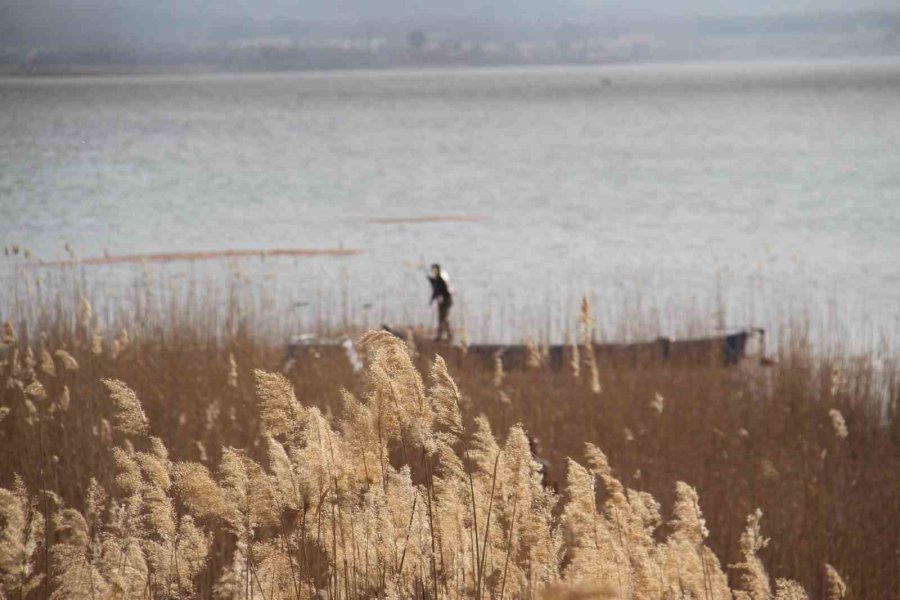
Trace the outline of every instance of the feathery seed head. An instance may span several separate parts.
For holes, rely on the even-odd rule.
[[[219,469],[221,489],[227,508],[223,515],[235,533],[244,532],[247,527],[266,526],[275,526],[278,522],[275,506],[276,493],[269,478],[261,467],[246,455],[243,451],[228,447],[223,449],[222,458]]]
[[[844,600],[848,595],[848,587],[837,570],[831,564],[825,563],[826,587],[826,600]]]
[[[505,378],[505,373],[502,358],[502,352],[499,351],[493,355],[494,363],[493,386],[497,388],[501,387]]]
[[[593,345],[588,345],[585,353],[588,370],[589,380],[589,388],[591,392],[597,395],[602,394],[602,385],[599,379],[599,372],[596,360],[595,351]]]
[[[191,515],[182,515],[178,525],[177,548],[178,563],[177,568],[177,574],[180,589],[190,589],[197,574],[201,572],[207,561],[211,542],[210,537],[197,527]]]
[[[447,431],[456,435],[461,435],[463,428],[459,402],[460,398],[458,389],[455,383],[448,373],[445,361],[440,355],[436,355],[431,372],[432,386],[429,391],[429,395],[434,415],[434,425],[436,429]]]
[[[526,366],[531,369],[536,369],[542,367],[543,358],[537,342],[531,337],[527,342],[527,349]]]
[[[238,387],[238,381],[237,364],[233,353],[229,353],[229,371],[227,377],[227,384],[229,387],[236,388]]]
[[[385,331],[369,331],[361,337],[358,345],[364,354],[368,364],[366,375],[368,391],[367,400],[386,430],[385,434],[391,439],[401,435],[417,448],[431,444],[432,424],[433,419],[431,406],[426,397],[421,377],[411,360],[405,342]]]
[[[151,451],[156,457],[162,461],[168,461],[169,457],[169,452],[162,440],[156,436],[150,436],[149,439],[151,446]]]
[[[116,468],[115,483],[122,497],[129,497],[136,494],[140,491],[142,484],[142,480],[139,466],[135,458],[133,449],[125,449],[117,446],[112,449],[112,455]]]
[[[73,371],[78,370],[79,366],[76,360],[65,349],[59,349],[54,352],[54,356],[61,362],[63,366],[66,371]]]
[[[270,436],[266,436],[266,440],[268,449],[269,469],[272,473],[273,486],[275,491],[275,498],[280,509],[287,508],[296,509],[300,507],[302,503],[292,465],[283,445]]]
[[[176,531],[175,513],[171,498],[168,497],[162,488],[154,485],[145,485],[141,492],[141,507],[144,517],[142,522],[148,534],[158,539],[169,540],[174,539]]]
[[[260,404],[260,415],[265,429],[268,434],[274,436],[294,434],[304,415],[304,409],[296,398],[292,385],[283,375],[256,369],[254,373],[256,384],[256,394]]]
[[[115,406],[114,421],[116,430],[127,435],[138,435],[147,433],[149,425],[147,418],[135,393],[122,381],[110,379],[103,379],[102,382],[110,392],[110,398]]]
[[[27,346],[21,360],[21,369],[16,371],[16,376],[25,381],[31,381],[35,379],[35,375],[34,368],[37,364],[34,358],[34,353],[31,347]],[[18,355],[18,349],[16,349],[13,354],[14,362]]]
[[[69,408],[71,403],[70,394],[68,386],[64,385],[57,402],[58,406],[64,411],[67,411]]]
[[[568,343],[568,339],[566,344],[569,348],[569,366],[574,379],[578,380],[580,377],[581,363],[579,347],[577,343]]]
[[[180,462],[174,464],[171,469],[171,474],[175,491],[191,513],[198,518],[204,519],[213,518],[223,518],[227,516],[226,503],[222,491],[212,478],[208,469],[202,464],[190,462]]]
[[[848,385],[848,381],[844,373],[837,365],[832,371],[831,376],[831,382],[830,393],[832,397],[838,396],[844,392]]]
[[[4,591],[23,597],[39,585],[43,577],[38,566],[37,556],[43,544],[45,523],[43,516],[36,508],[34,499],[29,499],[25,485],[21,478],[16,474],[11,490],[0,488],[0,593]]]
[[[845,439],[848,435],[848,431],[845,420],[841,412],[836,409],[830,409],[828,414],[830,418],[833,430],[836,437],[840,439]]]
[[[495,460],[500,450],[500,448],[491,430],[490,423],[484,415],[479,415],[475,420],[475,431],[470,442],[470,456],[473,460],[478,471],[485,474],[490,475],[492,471]]]
[[[698,494],[693,487],[679,480],[676,484],[676,495],[672,517],[673,536],[682,537],[699,545],[706,539],[709,533],[700,510]]]
[[[595,475],[599,476],[604,479],[612,477],[612,472],[606,456],[598,447],[589,442],[585,444],[585,454],[588,465]]]
[[[80,329],[85,329],[89,326],[92,319],[92,308],[90,302],[86,297],[83,296],[79,304],[77,315],[77,324]]]
[[[134,457],[146,479],[154,485],[165,491],[168,490],[171,484],[168,460],[165,458],[161,458],[154,453],[137,452]]]
[[[776,591],[774,600],[809,600],[808,596],[804,588],[796,582],[788,579],[780,578],[776,580]]]
[[[103,353],[103,339],[102,330],[98,322],[98,324],[95,327],[92,334],[91,341],[91,352],[95,355],[99,355]]]
[[[630,505],[632,514],[639,519],[648,537],[652,537],[654,531],[658,528],[661,523],[661,506],[651,494],[644,492],[627,489],[627,496]]]
[[[757,509],[747,517],[747,525],[740,539],[740,549],[742,561],[730,567],[738,572],[738,590],[746,595],[749,600],[769,600],[771,594],[769,577],[757,553],[768,544],[769,540],[763,537],[761,533],[760,523],[762,511]]]
[[[107,493],[95,478],[91,478],[86,495],[84,516],[88,522],[95,526],[99,524],[108,499]]]
[[[38,401],[42,401],[46,399],[46,391],[42,384],[39,381],[35,380],[28,385],[23,391],[27,399]]]
[[[99,424],[94,427],[93,432],[95,437],[99,438],[100,442],[105,445],[109,445],[112,441],[112,427],[108,421],[104,418],[102,418]]]
[[[583,295],[581,302],[581,309],[579,317],[579,321],[583,327],[588,327],[593,324],[594,320],[592,310],[591,303],[587,295]]]
[[[57,537],[61,542],[79,547],[86,548],[90,542],[89,530],[87,522],[79,512],[73,509],[64,509],[53,517],[53,524]]]
[[[41,350],[40,368],[42,372],[51,377],[56,377],[56,373],[55,364],[53,358],[48,351],[44,349],[45,350]]]

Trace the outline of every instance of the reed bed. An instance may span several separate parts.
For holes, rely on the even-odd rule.
[[[314,352],[290,365],[257,324],[262,314],[233,306],[219,319],[170,304],[164,311],[96,316],[89,301],[71,290],[18,313],[29,316],[3,326],[0,420],[0,597],[11,598],[583,598],[700,599],[895,598],[900,585],[900,378],[897,357],[811,349],[802,327],[782,332],[774,366],[671,365],[660,361],[611,366],[592,354],[592,308],[586,302],[573,333],[566,369],[550,370],[543,344],[534,340],[525,370],[486,369],[457,349],[406,342],[376,330],[357,336],[363,367],[357,371],[341,352]]]

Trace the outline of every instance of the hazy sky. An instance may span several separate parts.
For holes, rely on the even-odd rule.
[[[123,10],[141,12],[167,12],[208,16],[244,16],[267,19],[276,18],[308,19],[359,18],[464,17],[468,16],[493,17],[500,19],[570,17],[594,13],[642,13],[662,15],[685,14],[742,14],[747,15],[801,11],[852,10],[871,8],[898,9],[897,0],[0,0],[0,6],[9,14],[48,10],[52,12],[74,14],[98,9]]]
[[[30,47],[87,47],[106,44],[191,43],[233,36],[249,22],[277,25],[284,21],[328,21],[354,23],[388,21],[424,25],[442,19],[477,19],[510,24],[528,22],[539,26],[560,21],[602,22],[609,19],[641,19],[665,16],[751,16],[824,11],[853,11],[863,9],[899,9],[898,0],[0,0],[0,49]]]

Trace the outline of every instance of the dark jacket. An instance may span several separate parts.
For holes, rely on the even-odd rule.
[[[430,281],[432,288],[432,295],[431,300],[432,302],[437,299],[443,304],[448,305],[452,302],[452,295],[450,289],[442,271],[438,276],[434,277],[428,276],[428,280]]]

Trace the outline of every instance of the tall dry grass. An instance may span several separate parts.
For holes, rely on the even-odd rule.
[[[421,343],[414,350],[380,331],[363,335],[359,345],[366,367],[357,374],[340,352],[312,354],[281,374],[283,351],[255,332],[255,314],[232,307],[221,320],[180,308],[103,319],[82,298],[29,307],[33,317],[4,327],[0,435],[0,591],[7,598],[267,598],[538,598],[894,598],[900,586],[900,419],[900,383],[896,359],[813,351],[801,330],[785,332],[774,368],[673,365],[655,361],[612,367],[584,345],[571,347],[568,368],[551,372],[541,345],[533,342],[526,370],[488,369],[458,350]],[[536,436],[556,490],[544,484],[527,436]],[[591,339],[590,306],[584,306],[578,340]]]

